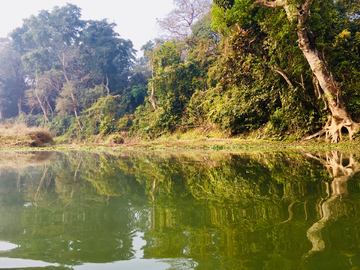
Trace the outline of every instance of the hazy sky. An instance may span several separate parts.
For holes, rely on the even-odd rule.
[[[51,10],[55,6],[63,6],[69,3],[76,5],[82,9],[82,19],[89,20],[87,19],[100,20],[107,18],[111,23],[114,22],[118,25],[115,30],[125,39],[130,39],[133,43],[135,49],[140,50],[140,47],[150,40],[158,36],[156,24],[156,18],[162,18],[173,9],[173,0],[99,0],[95,1],[83,0],[3,0],[0,11],[0,37],[4,37],[15,28],[22,26],[22,19],[30,17],[30,15],[37,15],[40,10]]]

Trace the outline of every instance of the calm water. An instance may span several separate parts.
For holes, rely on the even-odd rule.
[[[223,153],[202,154],[198,153],[176,154],[140,154],[73,152],[58,153],[43,152],[39,153],[1,153],[0,160],[0,269],[74,269],[78,270],[107,269],[187,270],[240,269],[360,269],[360,170],[360,159],[356,154],[288,152],[231,154]]]

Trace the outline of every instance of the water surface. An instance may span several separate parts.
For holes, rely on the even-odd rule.
[[[198,269],[360,269],[360,202],[360,165],[357,155],[334,152],[322,153],[286,152],[210,153],[149,154],[94,152],[65,152],[1,153],[0,162],[0,269],[155,269]]]

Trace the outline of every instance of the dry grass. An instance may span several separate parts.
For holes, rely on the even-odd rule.
[[[23,124],[17,124],[15,125],[0,125],[0,147],[6,148],[11,147],[39,147],[46,146],[46,143],[52,142],[53,138],[51,134],[47,129],[36,127],[28,127]]]

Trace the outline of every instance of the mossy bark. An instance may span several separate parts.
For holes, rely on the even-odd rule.
[[[310,66],[312,71],[316,78],[321,88],[326,99],[328,109],[330,113],[328,122],[320,132],[319,132],[304,139],[308,140],[323,134],[334,143],[338,142],[342,136],[342,129],[346,128],[351,139],[353,135],[359,128],[359,124],[354,122],[346,109],[341,94],[341,92],[331,72],[326,63],[318,51],[315,44],[310,40],[311,34],[307,28],[298,29],[298,42],[299,46]]]

